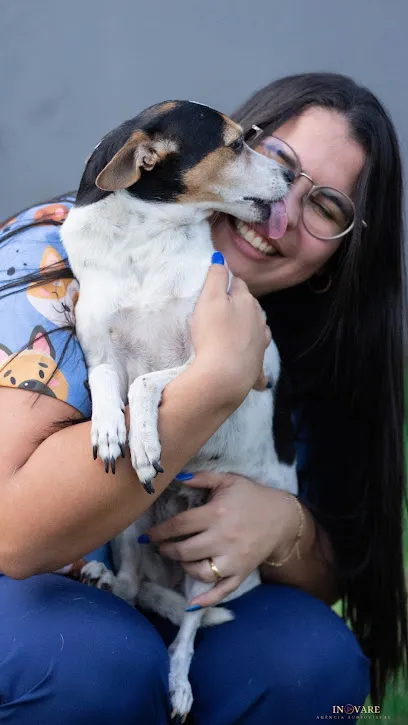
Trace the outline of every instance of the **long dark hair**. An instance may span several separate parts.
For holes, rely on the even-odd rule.
[[[403,431],[404,407],[403,383],[405,298],[401,202],[402,190],[401,167],[397,138],[391,122],[378,100],[368,91],[342,75],[313,73],[284,78],[257,92],[234,116],[247,129],[254,123],[271,132],[312,105],[333,109],[347,117],[352,135],[365,148],[367,159],[355,192],[356,224],[350,236],[343,242],[329,264],[333,282],[327,294],[313,294],[306,283],[261,299],[291,381],[293,402],[298,414],[298,433],[309,440],[309,457],[300,474],[300,483],[314,516],[330,534],[336,557],[336,570],[342,587],[344,616],[349,619],[366,655],[371,659],[371,695],[374,702],[382,702],[387,679],[407,663],[408,645],[405,586],[402,556],[402,511],[405,494]],[[49,281],[72,273],[59,268],[48,272],[14,280],[0,290],[0,296],[22,290],[22,284]],[[362,217],[368,224],[367,232],[362,230]]]
[[[311,73],[282,78],[256,93],[233,116],[246,129],[255,123],[269,134],[313,105],[337,111],[347,119],[351,135],[366,151],[366,161],[355,190],[356,224],[328,265],[333,284],[327,294],[313,294],[308,283],[260,298],[291,380],[294,406],[302,413],[298,433],[309,440],[310,454],[301,474],[300,486],[305,485],[310,507],[321,526],[329,532],[335,554],[335,567],[342,587],[343,615],[349,619],[365,653],[371,660],[371,695],[374,702],[382,702],[388,678],[407,666],[408,637],[402,537],[403,506],[406,502],[404,448],[404,357],[406,313],[402,216],[402,179],[400,155],[396,134],[387,112],[372,93],[345,76],[327,73]],[[362,228],[363,217],[369,226]]]

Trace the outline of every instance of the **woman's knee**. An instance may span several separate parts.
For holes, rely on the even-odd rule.
[[[214,724],[232,723],[238,720],[246,723],[271,722],[304,724],[315,721],[317,716],[330,714],[334,705],[343,703],[362,704],[367,696],[369,687],[369,662],[364,656],[353,634],[339,617],[321,601],[293,587],[264,585],[227,605],[235,611],[235,621],[200,633],[192,670],[199,707]],[[216,693],[215,701],[226,703],[220,720],[206,709],[212,705],[204,699],[209,691]]]
[[[0,628],[1,651],[7,654],[0,666],[1,696],[0,716],[12,711],[16,723],[38,720],[45,724],[75,722],[83,725],[96,721],[100,723],[133,723],[137,721],[156,725],[168,722],[168,695],[167,690],[168,668],[167,652],[159,635],[143,616],[124,602],[105,592],[89,588],[55,575],[45,575],[21,582],[0,578],[0,599],[4,603]]]
[[[279,620],[278,640],[270,645],[275,651],[269,655],[278,686],[292,695],[304,688],[316,705],[320,702],[324,714],[336,704],[363,704],[369,692],[369,661],[364,655],[355,636],[346,624],[332,609],[316,598],[291,587],[281,587],[277,593],[282,609]]]

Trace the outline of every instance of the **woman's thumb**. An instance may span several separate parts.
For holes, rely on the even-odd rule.
[[[202,296],[213,296],[214,294],[218,294],[223,291],[227,293],[229,285],[229,276],[230,278],[228,267],[221,252],[215,251],[212,257],[211,262],[203,288],[202,292]]]

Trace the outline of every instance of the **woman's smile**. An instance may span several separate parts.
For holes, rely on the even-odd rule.
[[[264,261],[268,261],[270,257],[277,256],[281,256],[271,238],[266,238],[260,234],[255,225],[251,225],[242,221],[228,216],[228,221],[231,227],[232,237],[233,241],[241,252],[250,259]]]

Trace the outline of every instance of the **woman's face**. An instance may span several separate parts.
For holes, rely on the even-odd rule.
[[[279,240],[267,239],[273,249],[272,256],[256,250],[239,234],[233,218],[223,215],[214,222],[212,235],[215,248],[223,253],[233,274],[242,278],[256,297],[301,283],[320,271],[342,243],[342,239],[322,241],[309,234],[302,222],[302,199],[311,187],[311,181],[300,176],[290,189],[287,199],[287,230]],[[355,186],[365,161],[365,152],[359,144],[351,138],[347,120],[337,112],[317,107],[306,110],[300,117],[290,120],[273,133],[289,144],[298,155],[303,171],[313,179],[314,184],[333,187],[343,192],[352,198]]]

